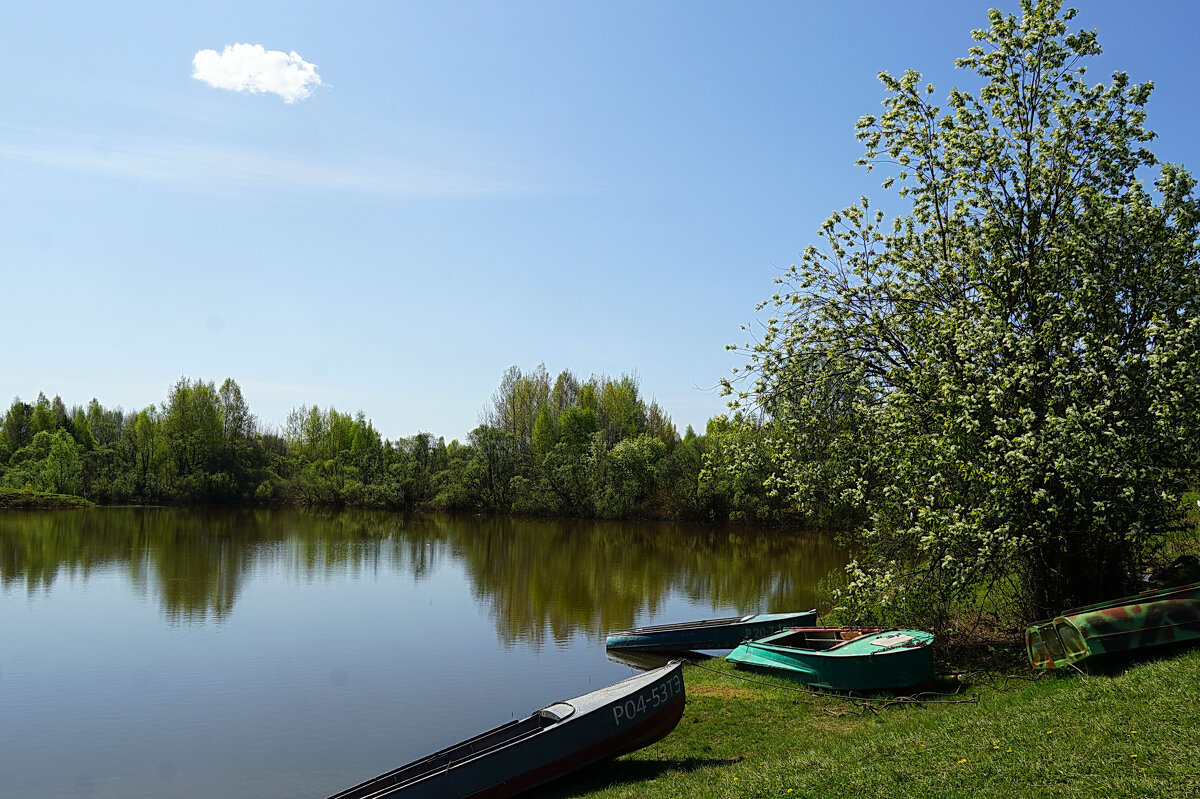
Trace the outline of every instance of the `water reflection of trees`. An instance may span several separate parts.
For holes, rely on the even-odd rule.
[[[231,614],[244,583],[257,571],[279,571],[296,580],[334,579],[387,570],[422,581],[449,557],[462,563],[475,598],[489,609],[501,640],[508,644],[562,641],[581,633],[596,639],[608,630],[629,626],[641,615],[657,611],[672,595],[722,608],[778,610],[811,608],[817,581],[845,559],[827,536],[683,525],[401,516],[369,511],[233,510],[191,510],[160,508],[103,508],[75,511],[0,514],[0,581],[7,590],[23,582],[29,591],[51,587],[60,575],[79,576],[123,570],[135,585],[159,592],[166,617],[175,622],[219,620]]]
[[[231,614],[246,578],[256,570],[278,569],[302,579],[329,579],[378,569],[381,563],[399,564],[418,580],[435,569],[437,554],[420,531],[425,525],[406,525],[402,517],[390,514],[357,512],[335,513],[271,510],[203,510],[132,507],[0,514],[0,583],[7,589],[23,582],[29,591],[49,589],[60,576],[86,578],[95,573],[126,572],[136,587],[156,586],[166,615],[173,621],[221,620]]]
[[[579,632],[596,639],[608,631],[630,626],[640,614],[656,612],[673,594],[717,608],[736,608],[744,611],[806,609],[814,605],[817,582],[846,559],[828,536],[669,524],[642,524],[615,522],[534,522],[497,519],[472,522],[468,529],[453,519],[444,523],[456,555],[464,559],[476,596],[487,603],[501,637],[506,643],[562,641]]]

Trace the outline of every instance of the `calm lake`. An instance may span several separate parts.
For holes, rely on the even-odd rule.
[[[100,508],[83,511],[0,512],[0,796],[29,799],[174,797],[316,799],[535,709],[620,680],[634,671],[605,657],[604,633],[629,626],[753,612],[810,609],[818,580],[845,558],[827,536],[680,525],[522,521],[293,510],[219,511],[152,508]]]

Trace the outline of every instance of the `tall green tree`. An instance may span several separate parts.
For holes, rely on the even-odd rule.
[[[290,411],[285,424],[284,436],[289,449],[293,454],[308,460],[326,459],[332,456],[331,448],[329,444],[329,430],[328,417],[314,404],[313,406],[297,408]]]
[[[82,490],[82,466],[79,449],[73,437],[64,428],[53,433],[48,454],[43,464],[43,472],[44,488],[48,491],[65,494],[79,494]]]
[[[667,454],[666,445],[657,437],[640,434],[621,441],[609,450],[606,457],[601,460],[595,482],[595,507],[600,516],[617,518],[635,515],[655,515],[656,509],[651,506],[658,489],[660,473]]]
[[[553,439],[539,442],[544,449],[540,454],[539,470],[548,490],[556,499],[550,509],[561,510],[573,515],[588,516],[594,513],[593,497],[595,485],[594,478],[596,454],[604,451],[603,435],[600,433],[595,411],[586,405],[588,398],[593,396],[592,387],[586,385],[581,393],[583,401],[580,405],[567,407],[559,416]]]
[[[164,471],[170,456],[162,433],[158,410],[152,405],[131,416],[125,427],[123,444],[132,467],[132,493],[143,500],[158,499],[165,483]]]
[[[779,491],[773,488],[778,467],[773,459],[780,456],[782,441],[775,440],[765,431],[738,415],[732,419],[720,415],[709,420],[703,440],[702,468],[698,480],[698,500],[703,503],[706,514],[713,520],[763,523],[780,521],[786,509]],[[804,521],[810,524],[825,522],[810,508],[804,513]]]
[[[17,396],[6,413],[3,421],[0,425],[0,465],[7,462],[12,453],[29,444],[33,436],[32,424],[33,406],[20,400]]]
[[[86,417],[82,409],[77,407],[74,413],[71,421],[70,430],[71,434],[75,441],[83,451],[89,452],[95,449],[96,442]]]
[[[6,486],[21,488],[25,487],[47,492],[67,494],[80,494],[82,487],[82,466],[78,447],[68,430],[61,429],[52,431],[40,430],[33,436],[28,445],[18,450],[12,455],[9,468],[4,474],[3,482]]]
[[[54,408],[42,392],[40,392],[31,410],[29,433],[31,437],[39,432],[52,432],[57,429],[57,421]],[[58,404],[62,404],[57,396]]]
[[[521,457],[519,440],[516,436],[504,430],[481,424],[470,433],[469,440],[474,453],[467,466],[467,477],[480,507],[487,510],[506,512],[512,507],[512,479],[517,475]]]
[[[251,437],[254,432],[255,420],[239,386],[232,378],[227,378],[222,384],[218,392],[221,414],[222,436],[228,446]]]
[[[177,477],[183,478],[192,475],[202,479],[203,475],[215,471],[220,461],[224,443],[224,417],[219,393],[212,382],[181,377],[171,389],[167,401],[163,406],[160,420],[161,432],[174,463]]]
[[[624,439],[638,435],[646,429],[647,419],[647,411],[645,403],[641,397],[637,376],[623,374],[620,379],[594,378],[597,418],[601,430],[604,434],[606,447],[611,448]]]
[[[645,432],[661,440],[668,449],[672,449],[680,439],[677,429],[669,415],[653,398],[645,410]]]
[[[100,446],[109,446],[115,444],[119,440],[124,421],[124,414],[120,409],[110,410],[103,408],[97,399],[93,398],[89,403],[86,410],[87,423],[96,443]]]
[[[556,379],[551,393],[550,400],[553,411],[556,415],[568,408],[577,404],[581,387],[580,382],[569,369],[564,369]]]
[[[1154,136],[1143,124],[1151,88],[1118,71],[1107,84],[1086,81],[1087,60],[1100,52],[1095,32],[1071,30],[1059,0],[1022,0],[1020,18],[995,11],[958,67],[979,77],[979,91],[953,90],[939,107],[917,73],[880,76],[887,93],[882,114],[864,116],[857,127],[866,165],[890,170],[883,186],[896,188],[912,209],[888,226],[864,199],[825,222],[822,247],[811,246],[782,279],[763,338],[747,345],[749,382],[726,384],[743,406],[759,408],[780,436],[773,488],[802,506],[830,496],[865,514],[854,538],[862,555],[850,568],[845,600],[865,615],[917,615],[934,622],[956,603],[977,601],[997,586],[1022,598],[1024,614],[1040,614],[1111,593],[1152,554],[1156,538],[1180,523],[1178,499],[1200,443],[1200,271],[1197,267],[1198,206],[1192,176],[1179,166],[1159,163],[1145,146]],[[1153,191],[1141,181],[1157,165]]]
[[[539,364],[537,368],[528,374],[523,374],[520,368],[514,365],[505,372],[501,384],[493,395],[491,409],[485,412],[483,421],[488,426],[502,430],[512,435],[523,453],[528,453],[532,445],[534,427],[540,411],[550,403],[552,389],[549,375],[544,364]]]

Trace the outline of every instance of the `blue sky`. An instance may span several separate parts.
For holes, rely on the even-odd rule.
[[[858,166],[854,122],[884,99],[876,73],[915,68],[944,92],[970,79],[952,68],[994,2],[356,2],[63,3],[9,4],[0,33],[4,110],[0,118],[1,400],[59,394],[69,406],[91,400],[132,410],[162,401],[176,379],[237,380],[262,424],[281,427],[290,409],[308,404],[366,413],[386,438],[424,432],[464,439],[509,366],[639,377],[644,396],[657,399],[683,430],[725,410],[712,387],[740,361],[723,346],[746,341],[740,328],[828,215],[864,194],[886,209],[897,201]],[[1157,85],[1149,109],[1157,156],[1192,166],[1200,93],[1200,22],[1193,3],[1083,1],[1073,26],[1098,30],[1104,54],[1089,67],[1096,82],[1118,69]],[[295,55],[321,80],[307,97],[219,88],[193,76],[196,54],[239,44]]]

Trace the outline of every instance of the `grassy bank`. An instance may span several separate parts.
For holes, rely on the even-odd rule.
[[[52,509],[90,507],[95,504],[81,497],[21,489],[0,488],[0,510],[9,509]]]
[[[669,797],[1000,797],[1150,797],[1170,799],[1200,796],[1200,647],[1122,665],[1103,673],[1071,673],[1037,680],[970,678],[958,695],[917,705],[896,705],[871,709],[844,700],[797,693],[790,682],[755,676],[752,684],[719,659],[685,671],[689,703],[678,729],[660,743],[611,763],[600,765],[534,794],[539,799],[562,797],[665,799]],[[958,683],[947,679],[937,690],[953,690]]]

